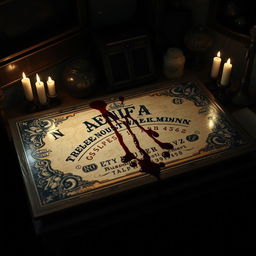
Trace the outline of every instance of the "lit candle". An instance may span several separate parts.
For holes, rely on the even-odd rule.
[[[217,78],[218,76],[221,63],[222,59],[221,61],[220,54],[220,50],[217,54],[217,56],[213,58],[213,60],[211,72],[211,77],[213,78]]]
[[[36,74],[36,80],[37,80],[36,84],[36,88],[39,102],[41,103],[39,104],[45,105],[47,103],[47,99],[45,90],[44,83],[42,81],[41,82],[39,77],[38,74]]]
[[[22,83],[23,88],[26,98],[28,101],[32,101],[34,97],[33,98],[33,93],[30,80],[28,77],[27,78],[24,72],[22,74],[23,77],[21,81]]]
[[[55,81],[51,79],[51,78],[49,75],[47,83],[48,91],[50,97],[54,97],[56,94],[55,85]]]
[[[224,86],[228,85],[230,80],[231,71],[232,69],[232,65],[230,59],[230,57],[224,65],[220,84]]]

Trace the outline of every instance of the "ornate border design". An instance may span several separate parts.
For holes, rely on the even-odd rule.
[[[236,130],[235,130],[224,116],[223,114],[219,114],[218,118],[213,118],[211,115],[208,119],[212,121],[212,133],[209,134],[206,141],[208,145],[199,152],[206,152],[226,146],[230,148],[231,147],[235,147],[239,146],[244,143],[241,137]]]
[[[39,149],[43,147],[45,144],[43,140],[46,135],[48,131],[57,127],[61,123],[71,117],[76,116],[73,114],[65,117],[53,119],[49,118],[41,119],[30,120],[19,124],[19,128],[22,135],[23,143],[26,153],[27,151],[31,152],[31,155],[35,160],[30,166],[36,186],[40,199],[41,204],[43,205],[54,202],[60,200],[66,199],[73,196],[77,190],[91,186],[96,182],[91,180],[91,182],[83,180],[80,176],[71,174],[71,173],[66,174],[58,170],[52,169],[51,165],[51,161],[47,159],[41,159],[42,155],[46,153],[50,150],[45,149],[42,154]]]
[[[35,180],[41,200],[42,204],[46,204],[63,199],[71,197],[74,193],[76,191],[82,188],[90,186],[94,184],[94,182],[90,182],[82,180],[81,176],[70,174],[72,173],[65,174],[60,171],[52,169],[50,160],[45,159],[43,160],[39,160],[35,162],[32,168],[33,173],[35,177]]]
[[[150,96],[167,96],[179,98],[183,98],[191,101],[194,102],[195,106],[202,107],[209,105],[210,102],[208,98],[205,94],[202,93],[201,89],[196,86],[195,82],[189,81],[180,84],[174,87],[161,92],[150,94]]]

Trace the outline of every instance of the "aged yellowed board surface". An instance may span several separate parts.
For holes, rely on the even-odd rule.
[[[80,198],[93,198],[92,193],[98,191],[103,195],[107,189],[123,182],[131,180],[135,177],[154,176],[154,170],[148,174],[147,169],[148,163],[153,163],[156,169],[172,171],[172,167],[215,154],[243,146],[246,142],[238,131],[217,104],[211,100],[203,89],[194,82],[189,82],[165,85],[161,88],[118,99],[95,102],[107,104],[104,109],[87,106],[83,106],[71,111],[66,111],[15,121],[14,129],[18,134],[18,145],[23,172],[30,175],[25,175],[27,187],[36,215],[40,215],[40,208],[43,214],[57,209],[68,207],[69,203],[64,204],[65,201],[71,202]],[[125,161],[128,152],[133,157]],[[172,148],[163,146],[172,144]],[[161,174],[155,176],[161,179]]]

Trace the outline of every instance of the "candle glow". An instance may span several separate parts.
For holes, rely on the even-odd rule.
[[[223,70],[220,84],[224,86],[227,86],[229,84],[232,68],[231,59],[229,58],[225,64],[224,63]]]
[[[36,74],[36,78],[37,82],[40,82],[40,78],[38,74]]]
[[[219,52],[218,50],[217,56],[213,58],[213,60],[211,72],[211,77],[215,79],[218,77],[219,73],[220,65],[221,65],[221,61],[222,61],[220,56],[221,56],[220,50]]]
[[[22,72],[22,80],[21,80],[23,88],[26,98],[28,101],[32,101],[34,99],[31,83],[29,78],[27,77],[26,76],[24,72]]]
[[[40,78],[38,74],[36,74],[36,80],[37,80],[36,84],[36,88],[39,102],[41,103],[39,104],[45,105],[47,103],[47,99],[45,89],[44,84],[41,80],[40,82]]]
[[[47,83],[48,93],[50,97],[54,97],[56,96],[55,83],[55,82],[49,75]]]

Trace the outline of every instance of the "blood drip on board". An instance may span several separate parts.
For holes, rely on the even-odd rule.
[[[152,162],[148,153],[142,148],[138,139],[136,135],[132,130],[129,123],[130,118],[136,125],[159,145],[162,149],[169,150],[173,149],[173,145],[170,143],[164,143],[158,140],[159,134],[151,129],[146,129],[142,126],[141,126],[137,120],[133,118],[129,113],[124,117],[124,121],[121,121],[125,126],[127,130],[131,135],[133,137],[133,141],[136,147],[142,155],[142,159],[136,157],[129,149],[126,145],[121,134],[113,123],[113,121],[117,123],[118,119],[116,116],[107,110],[107,104],[104,100],[94,101],[94,102],[90,103],[90,107],[99,111],[108,124],[112,129],[118,139],[119,143],[123,149],[125,153],[124,157],[122,157],[122,162],[126,163],[133,160],[137,160],[142,172],[148,173],[153,175],[159,178],[160,174],[160,169],[166,165],[163,162],[159,163]],[[124,101],[124,97],[120,97],[119,100],[123,106]]]

